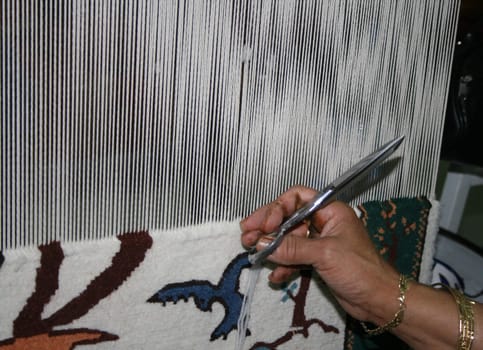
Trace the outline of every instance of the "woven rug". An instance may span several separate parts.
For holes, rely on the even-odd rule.
[[[426,242],[428,250],[431,250],[434,255],[434,238],[435,232],[431,232],[431,237],[429,237],[429,231],[438,231],[434,221],[429,226],[429,219],[431,204],[424,198],[408,198],[381,202],[377,201],[369,202],[359,207],[362,213],[361,217],[369,231],[372,240],[381,255],[401,272],[417,280],[428,282],[429,277],[426,272],[428,268],[426,258],[422,267],[422,258]],[[348,316],[346,329],[345,349],[357,350],[370,349],[410,349],[406,344],[388,332],[372,337],[366,336],[359,322]],[[431,242],[424,240],[427,235]]]
[[[0,349],[234,349],[239,315],[247,280],[248,259],[240,244],[238,221],[212,223],[166,231],[154,230],[122,234],[110,239],[73,243],[52,242],[38,247],[9,250],[0,255]],[[256,288],[245,349],[354,349],[377,348],[382,341],[367,340],[337,305],[319,278],[306,271],[282,286],[271,286],[266,282],[270,267],[263,269]],[[430,276],[433,243],[437,230],[437,206],[424,198],[403,198],[385,201],[366,203],[358,207],[374,241],[382,255],[404,272],[422,280]]]

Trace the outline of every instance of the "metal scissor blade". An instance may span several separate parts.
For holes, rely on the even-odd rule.
[[[258,251],[253,249],[250,253],[248,259],[254,265],[260,263],[268,257],[280,244],[284,236],[293,228],[301,223],[319,209],[333,201],[335,197],[343,188],[352,183],[385,159],[395,151],[403,141],[404,135],[387,143],[374,152],[357,163],[347,171],[340,176],[314,197],[314,199],[298,210],[291,216],[281,224],[278,230],[268,235],[275,238],[269,245],[262,250]]]
[[[356,180],[366,173],[369,170],[373,168],[378,164],[384,160],[396,150],[403,141],[405,136],[403,135],[389,142],[382,146],[374,152],[361,160],[340,176],[329,185],[339,189]]]

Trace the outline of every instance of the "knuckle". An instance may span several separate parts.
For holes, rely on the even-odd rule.
[[[287,240],[287,243],[285,247],[285,255],[288,260],[292,262],[296,261],[298,257],[298,251],[299,251],[297,242],[299,241],[293,237],[289,237],[291,238]]]
[[[298,244],[296,238],[289,235],[285,237],[282,243],[275,252],[277,260],[279,260],[280,263],[289,265],[297,263],[298,258]]]

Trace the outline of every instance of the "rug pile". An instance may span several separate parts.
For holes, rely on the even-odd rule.
[[[125,233],[109,239],[71,243],[51,242],[41,246],[3,251],[0,257],[0,349],[234,349],[238,319],[243,299],[249,265],[246,253],[241,246],[238,220],[227,222],[217,222],[165,231],[155,230]],[[283,286],[272,286],[266,282],[271,266],[263,269],[256,288],[247,338],[245,344],[246,349],[357,349],[376,348],[388,341],[387,337],[367,339],[353,321],[340,309],[322,281],[310,271],[304,271]],[[421,280],[430,277],[433,241],[437,231],[435,205],[425,198],[401,198],[384,201],[367,202],[357,207],[380,253],[403,272]]]

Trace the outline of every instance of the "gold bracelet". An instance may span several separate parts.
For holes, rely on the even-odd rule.
[[[398,298],[399,302],[399,308],[394,317],[391,321],[384,325],[378,327],[374,329],[368,329],[364,322],[360,322],[362,327],[366,333],[370,336],[378,335],[398,326],[402,322],[404,315],[406,307],[405,300],[405,295],[409,287],[409,281],[412,279],[402,274],[401,273],[399,280],[399,288],[400,294]]]
[[[467,298],[461,291],[451,288],[443,283],[437,283],[432,285],[435,287],[440,286],[446,288],[452,295],[456,302],[458,307],[459,317],[459,334],[457,348],[459,350],[470,350],[471,348],[474,337],[474,315],[473,306],[475,302]]]

